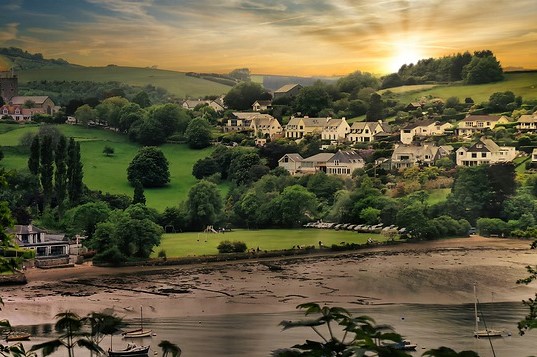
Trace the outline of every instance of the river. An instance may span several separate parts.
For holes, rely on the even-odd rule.
[[[514,357],[530,356],[537,350],[536,332],[531,332],[524,336],[519,336],[515,325],[526,313],[526,308],[519,302],[481,304],[481,310],[489,328],[511,331],[511,336],[491,340],[493,348],[487,339],[477,339],[473,338],[474,322],[474,304],[456,305],[426,305],[410,304],[376,305],[361,306],[351,310],[354,316],[367,315],[375,319],[378,324],[390,324],[402,335],[418,345],[418,349],[412,355],[419,356],[428,349],[443,346],[448,346],[458,351],[465,350],[474,350],[482,357],[493,356],[492,347],[497,356]],[[183,352],[182,356],[198,356],[263,357],[270,356],[272,351],[278,348],[289,347],[306,339],[318,339],[311,329],[301,328],[284,331],[277,325],[283,320],[296,320],[304,317],[301,313],[293,311],[288,313],[236,314],[200,317],[148,319],[144,322],[144,327],[154,329],[155,337],[134,341],[139,344],[151,344],[152,351],[159,351],[158,344],[161,340],[168,340],[180,346]],[[24,344],[28,346],[54,338],[50,325],[29,326],[34,335],[31,341]],[[126,342],[116,335],[113,340],[115,348],[123,347]],[[110,346],[110,339],[106,338],[101,345],[105,350]],[[76,356],[89,356],[88,352],[79,350]],[[67,356],[64,350],[56,352],[53,356]],[[134,325],[138,324],[137,320],[127,320]]]

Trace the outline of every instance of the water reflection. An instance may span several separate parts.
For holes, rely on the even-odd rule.
[[[289,313],[257,314],[236,314],[221,316],[188,317],[188,318],[149,319],[143,324],[157,332],[157,337],[136,340],[136,344],[151,344],[153,351],[158,351],[158,343],[162,340],[168,340],[179,345],[183,352],[183,356],[205,356],[262,357],[269,356],[272,350],[291,346],[307,339],[318,339],[310,329],[293,329],[282,332],[278,322],[285,320],[301,319],[304,315],[294,311]],[[419,357],[426,349],[448,346],[458,351],[471,349],[477,351],[481,357],[493,356],[488,340],[473,338],[474,322],[473,304],[459,305],[405,305],[366,306],[350,310],[356,315],[369,315],[379,323],[392,325],[397,331],[418,345],[418,349],[414,354]],[[525,316],[526,311],[521,303],[496,303],[481,305],[488,327],[510,330],[513,336],[493,340],[493,345],[497,356],[527,356],[533,354],[537,347],[534,331],[523,337],[519,336],[516,329],[516,323]],[[52,337],[51,326],[31,327],[34,338],[27,345],[43,342]],[[114,339],[114,347],[120,347],[128,343],[117,335]],[[110,344],[110,339],[105,339],[101,345],[106,351]],[[66,350],[57,352],[54,356],[66,356]],[[79,351],[76,356],[90,356],[84,351]],[[132,324],[138,323],[133,319]]]

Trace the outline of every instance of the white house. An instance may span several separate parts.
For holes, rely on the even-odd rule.
[[[417,165],[431,165],[440,158],[449,154],[449,147],[443,147],[443,149],[432,144],[414,145],[403,144],[401,145],[397,144],[395,147],[391,157],[391,163],[390,165],[391,169],[402,169]]]
[[[279,167],[283,167],[285,169],[292,175],[296,175],[300,170],[301,164],[303,160],[303,159],[300,154],[296,153],[288,153],[290,154],[286,154],[281,158],[279,159],[278,164]]]
[[[272,102],[269,100],[256,100],[252,105],[252,110],[257,112],[264,111],[268,110],[272,108]]]
[[[481,133],[488,129],[493,129],[499,124],[505,124],[510,122],[509,118],[505,116],[491,115],[468,115],[467,117],[458,123],[457,134],[461,136],[469,137],[477,133]]]
[[[345,139],[347,134],[350,132],[350,127],[345,118],[344,117],[341,119],[335,119],[329,118],[326,122],[321,132],[321,139],[326,140],[341,141]]]
[[[459,166],[475,166],[485,164],[492,164],[504,162],[511,162],[516,156],[516,151],[515,147],[500,147],[495,142],[490,139],[482,137],[480,140],[468,148],[466,147],[460,147],[456,152],[456,164]]]
[[[411,144],[416,137],[428,137],[438,135],[443,135],[445,131],[450,129],[452,125],[448,123],[442,123],[437,121],[431,120],[422,120],[411,123],[401,129],[400,136],[400,141],[404,144]]]
[[[311,134],[316,134],[320,135],[324,129],[326,124],[331,118],[311,118],[307,116],[303,117],[296,117],[292,116],[289,121],[285,128],[285,137],[293,139],[300,139],[306,135]]]
[[[389,132],[389,128],[388,125],[383,123],[380,120],[376,122],[354,122],[351,127],[349,133],[347,136],[347,140],[354,143],[371,142],[375,140],[375,136],[381,133]]]
[[[533,113],[535,114],[527,115],[521,115],[521,117],[517,120],[517,124],[516,128],[520,131],[532,132],[536,132],[537,130],[537,113]]]
[[[273,138],[281,134],[282,134],[283,129],[281,125],[278,120],[270,115],[266,114],[258,114],[251,117],[250,122],[250,127],[253,131],[256,137],[266,137]]]
[[[351,176],[352,172],[357,169],[365,167],[365,162],[361,155],[356,151],[353,150],[343,151],[340,150],[329,159],[326,163],[326,173],[330,175],[336,175]]]

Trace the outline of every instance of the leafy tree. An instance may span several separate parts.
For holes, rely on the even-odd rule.
[[[236,79],[240,81],[249,81],[250,79],[250,70],[247,68],[238,68],[240,69],[235,69],[231,71],[228,75],[231,77]]]
[[[373,93],[370,98],[369,103],[369,107],[366,114],[366,121],[374,121],[381,120],[383,117],[383,107],[382,98],[379,94],[375,93]]]
[[[105,146],[103,149],[103,154],[108,157],[113,156],[115,151],[113,147],[106,145]]]
[[[436,349],[432,349],[427,351],[423,353],[423,356],[438,357],[479,357],[479,356],[476,352],[472,351],[462,351],[458,353],[454,350],[450,348],[442,346],[442,347]]]
[[[176,104],[167,103],[169,104],[160,105],[149,108],[150,117],[158,122],[164,133],[165,137],[169,136],[176,132],[184,133],[188,125],[190,118],[185,110]]]
[[[65,347],[68,351],[68,357],[74,357],[74,350],[75,346],[82,347],[99,354],[104,352],[100,347],[89,338],[89,333],[83,331],[84,324],[82,319],[77,314],[67,311],[56,315],[57,320],[55,326],[56,331],[60,334],[57,339],[42,343],[32,346],[31,351],[36,351],[41,350],[43,356],[47,356],[53,353],[60,347]]]
[[[308,175],[303,178],[307,181],[306,186],[309,191],[315,194],[318,199],[326,201],[329,205],[333,203],[335,193],[343,188],[344,183],[342,179],[336,176],[332,175],[328,175],[324,172],[320,172],[313,175]]]
[[[464,66],[464,78],[466,83],[471,84],[480,84],[500,81],[504,79],[503,70],[500,64],[494,56],[490,55],[484,57],[474,56],[468,65]]]
[[[152,118],[148,118],[148,119],[136,121],[129,129],[129,139],[136,141],[145,146],[157,146],[161,145],[166,142],[166,136],[160,122]]]
[[[379,80],[371,74],[366,72],[357,71],[339,79],[336,85],[339,91],[349,93],[357,93],[361,90],[365,88],[378,88],[379,84]]]
[[[273,169],[278,167],[278,162],[285,154],[290,153],[297,153],[298,149],[296,142],[287,140],[279,139],[267,143],[267,144],[260,148],[259,155],[263,158],[267,159],[268,163],[267,164],[269,168]]]
[[[138,152],[129,165],[127,170],[128,176],[128,180],[132,185],[137,179],[142,183],[143,187],[161,187],[165,185],[170,181],[169,166],[168,161],[162,152],[158,148],[152,147],[143,147]]]
[[[81,161],[80,150],[80,144],[71,137],[67,150],[68,155],[67,162],[67,178],[68,182],[67,189],[69,199],[72,205],[76,205],[80,200],[82,196],[83,190],[83,165]]]
[[[153,247],[159,245],[163,231],[163,230],[160,226],[148,219],[123,219],[118,222],[114,231],[118,241],[120,251],[124,252],[128,252],[128,256],[147,259],[150,255],[153,249]]]
[[[254,165],[258,165],[261,163],[259,155],[257,153],[248,151],[236,151],[234,154],[229,167],[229,177],[235,182],[239,185],[244,184],[250,182],[251,178],[250,174],[250,170]]]
[[[250,109],[253,103],[260,98],[264,91],[262,86],[260,84],[252,82],[241,82],[233,87],[226,95],[224,98],[224,102],[229,109],[242,110],[246,110]]]
[[[360,213],[360,218],[367,224],[372,225],[377,224],[379,223],[381,210],[371,207],[365,207]]]
[[[111,211],[107,204],[103,202],[90,202],[78,206],[70,210],[70,215],[72,218],[71,226],[79,232],[84,231],[88,238],[92,238],[95,232],[97,225],[101,222],[105,222],[108,218],[111,212]]]
[[[87,104],[84,104],[77,108],[75,112],[74,111],[74,115],[78,123],[80,123],[86,125],[91,121],[95,121],[97,118],[97,111],[91,107]]]
[[[312,220],[315,215],[317,206],[317,200],[315,195],[302,186],[298,185],[294,185],[285,188],[281,194],[271,201],[275,222],[272,223],[278,224],[284,227],[300,227],[306,221]]]
[[[504,92],[496,92],[492,94],[489,98],[489,105],[493,111],[497,111],[500,112],[508,110],[508,105],[515,102],[515,94],[509,90]]]
[[[163,353],[162,357],[168,357],[169,354],[172,357],[180,357],[182,353],[182,350],[175,344],[171,343],[171,342],[166,340],[162,340],[158,345],[162,350]]]
[[[330,97],[328,93],[324,87],[320,84],[315,84],[317,85],[302,88],[299,92],[296,98],[296,110],[304,115],[313,116],[317,115],[324,109],[330,107],[331,101]]]
[[[30,149],[30,156],[28,162],[28,167],[30,171],[32,174],[37,176],[39,173],[40,151],[40,143],[39,136],[35,135],[32,141],[32,143]]]
[[[398,87],[403,85],[403,81],[399,74],[397,73],[393,73],[384,77],[382,80],[381,88],[385,89],[386,88]]]
[[[204,228],[208,225],[212,225],[216,223],[222,212],[223,204],[221,196],[217,186],[213,183],[203,180],[193,186],[188,193],[188,198],[186,204],[189,220],[193,229],[200,229]]]
[[[131,101],[134,103],[138,104],[141,108],[146,108],[150,106],[151,106],[151,101],[148,94],[144,91],[140,91],[133,97]]]
[[[45,136],[42,145],[40,145],[40,179],[43,192],[45,208],[49,206],[51,201],[53,188],[53,165],[54,159],[52,143],[52,138],[48,136]]]
[[[104,121],[110,126],[117,128],[119,127],[120,119],[120,113],[122,108],[128,104],[130,104],[128,100],[120,96],[113,96],[103,100],[100,104],[95,107],[99,120]]]
[[[307,303],[296,306],[299,309],[303,309],[306,316],[314,315],[306,320],[294,321],[283,321],[279,324],[286,330],[293,328],[311,328],[321,341],[306,340],[304,344],[298,344],[289,348],[273,351],[273,356],[282,357],[315,356],[364,356],[372,354],[379,356],[410,357],[410,355],[402,351],[395,350],[390,344],[403,341],[401,336],[394,332],[389,325],[376,325],[374,320],[366,316],[353,317],[351,313],[345,309],[338,307],[321,306],[316,303]],[[343,331],[336,331],[337,327]]]
[[[204,178],[220,172],[220,168],[216,160],[211,157],[207,157],[197,161],[194,165],[192,171],[192,175],[198,179]]]
[[[145,205],[146,201],[146,198],[144,193],[144,189],[142,184],[139,180],[135,180],[133,185],[134,187],[133,204],[135,204],[140,203]]]
[[[57,200],[57,204],[59,208],[60,216],[63,215],[64,207],[64,202],[67,196],[67,141],[65,136],[61,136],[61,137],[56,148],[54,157],[56,170],[55,171],[55,177],[54,188]]]
[[[209,124],[205,119],[199,118],[195,118],[189,123],[187,128],[185,132],[185,136],[188,144],[190,148],[197,149],[201,149],[209,146],[212,138],[211,132],[211,128]]]

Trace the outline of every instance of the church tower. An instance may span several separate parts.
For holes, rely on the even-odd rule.
[[[10,71],[6,71],[0,72],[0,95],[3,99],[6,104],[14,97],[18,95],[18,79],[13,69]]]

